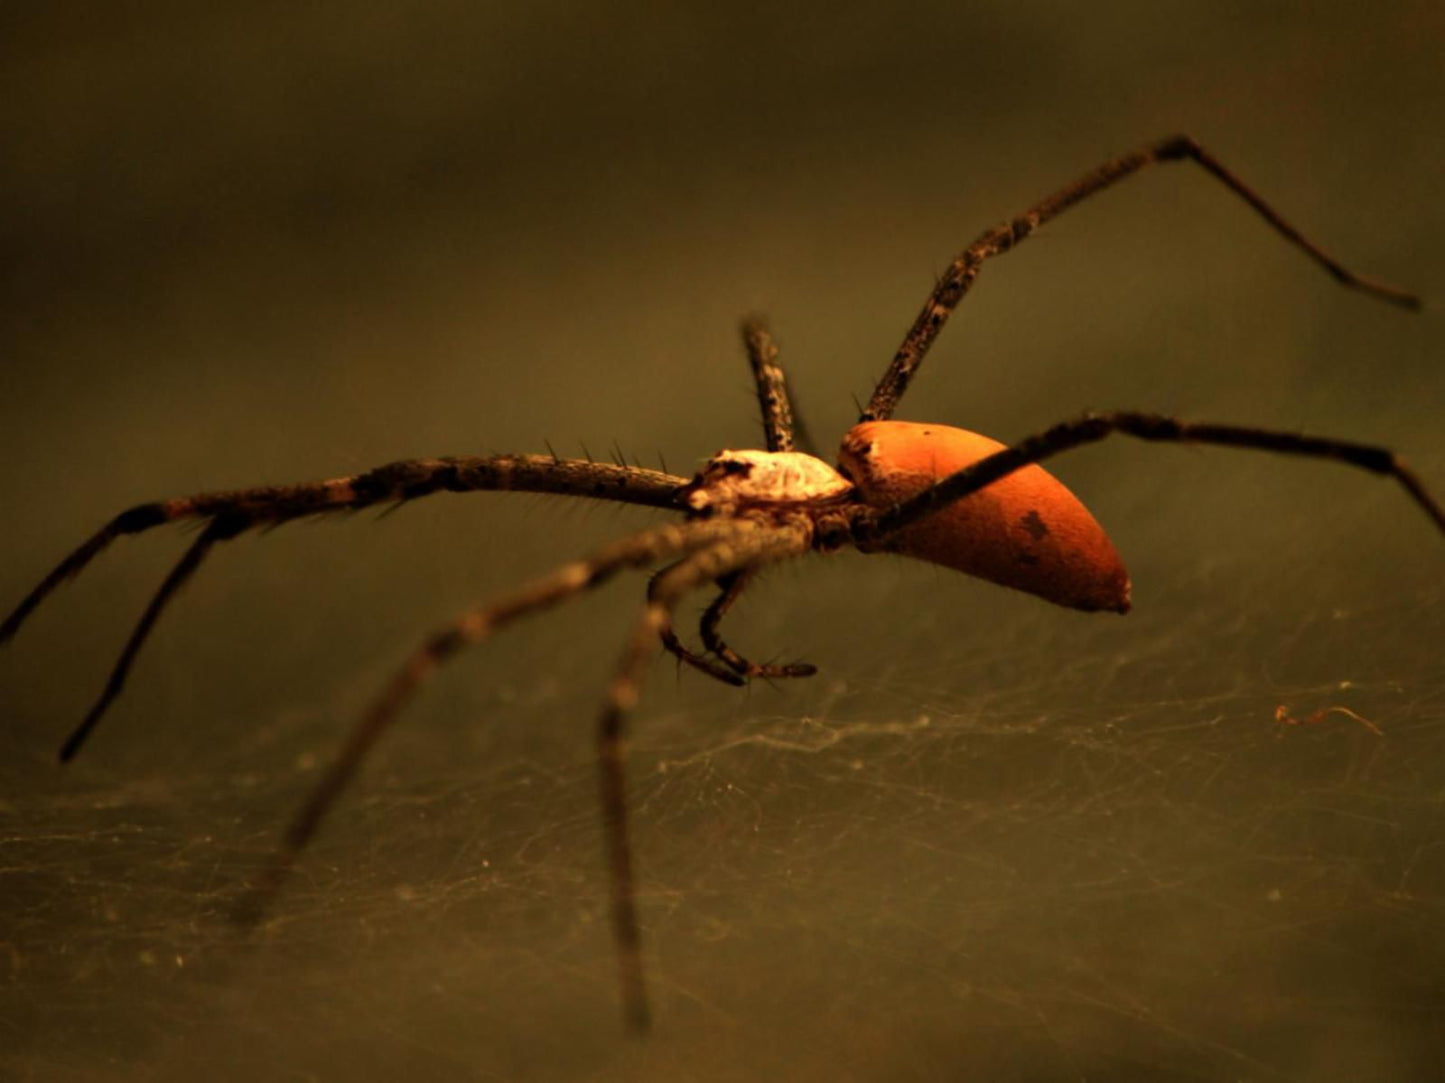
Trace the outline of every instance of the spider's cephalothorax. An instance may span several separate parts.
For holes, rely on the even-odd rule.
[[[658,526],[604,546],[486,606],[468,611],[424,642],[390,679],[296,817],[243,911],[253,917],[261,913],[323,818],[420,683],[448,657],[516,619],[602,583],[622,569],[658,567],[604,703],[596,733],[613,918],[626,1022],[641,1031],[649,1017],[632,880],[623,766],[624,727],[658,640],[678,658],[731,685],[757,677],[807,677],[814,666],[751,663],[722,640],[717,625],[757,570],[800,555],[853,547],[911,555],[1084,610],[1128,610],[1130,583],[1112,543],[1079,500],[1035,463],[1118,432],[1148,441],[1201,443],[1330,459],[1394,478],[1444,533],[1445,510],[1391,450],[1344,440],[1232,425],[1192,423],[1140,412],[1085,414],[1007,446],[965,430],[889,420],[933,341],[988,259],[1007,251],[1070,206],[1158,161],[1192,160],[1243,199],[1275,229],[1344,284],[1405,308],[1420,307],[1414,295],[1349,271],[1300,235],[1234,175],[1187,136],[1173,136],[1110,161],[975,240],[944,272],[841,447],[838,471],[793,446],[809,441],[795,420],[772,340],[759,320],[744,324],[744,338],[762,411],[766,451],[720,451],[692,481],[643,468],[531,454],[408,460],[338,480],[212,493],[139,505],[117,515],[55,567],[0,625],[0,643],[10,638],[33,609],[116,538],[185,518],[205,524],[146,607],[92,708],[62,747],[62,760],[74,755],[121,690],[134,660],[165,607],[215,547],[249,530],[309,516],[405,501],[441,491],[520,490],[621,501],[685,514],[685,521]],[[714,586],[720,590],[698,624],[703,654],[683,646],[670,618],[684,596]]]
[[[700,515],[733,513],[743,508],[793,504],[838,503],[845,501],[852,495],[853,487],[838,471],[813,455],[795,451],[725,450],[718,452],[709,459],[691,482],[680,490],[680,497],[688,508]]]

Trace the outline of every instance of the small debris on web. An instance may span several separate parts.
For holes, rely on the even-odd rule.
[[[1384,732],[1378,725],[1348,708],[1341,706],[1333,706],[1321,709],[1302,719],[1293,716],[1286,705],[1281,704],[1276,708],[1274,716],[1276,722],[1285,726],[1301,726],[1318,724],[1331,714],[1338,714],[1356,721],[1377,736],[1384,736]]]

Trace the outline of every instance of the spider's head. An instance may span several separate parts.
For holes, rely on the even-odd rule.
[[[693,511],[704,514],[733,511],[740,507],[783,503],[830,502],[846,498],[854,488],[835,469],[816,457],[799,452],[769,452],[754,450],[722,450],[709,459],[693,480],[679,492],[684,502]]]

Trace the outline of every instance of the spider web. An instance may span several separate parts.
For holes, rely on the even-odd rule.
[[[1440,642],[1438,592],[1407,608],[1372,600],[1390,560],[1326,542],[1321,562],[1354,564],[1354,587],[1277,566],[1273,584],[1223,558],[1172,578],[1173,594],[1127,620],[1075,616],[900,561],[845,559],[777,571],[741,609],[738,642],[809,642],[830,664],[814,681],[734,695],[659,661],[635,729],[631,804],[658,1032],[644,1045],[620,1044],[588,729],[611,644],[581,651],[575,685],[545,660],[574,637],[540,625],[438,684],[328,827],[263,931],[244,939],[225,915],[275,839],[277,812],[294,803],[367,689],[350,687],[254,726],[218,705],[188,724],[248,734],[188,774],[179,761],[85,768],[80,781],[7,810],[7,1049],[43,1077],[82,1076],[181,1078],[204,1058],[222,1079],[279,1076],[299,1063],[348,1077],[509,1078],[545,1066],[541,1077],[757,1078],[761,1076],[927,1078],[954,1073],[1239,1078],[1417,1076],[1437,1050],[1445,873],[1437,763],[1445,701],[1430,644]],[[1300,713],[1339,703],[1380,724],[1384,737],[1345,717],[1285,728],[1272,718],[1276,700]],[[571,619],[620,626],[634,606],[622,591],[578,606]]]

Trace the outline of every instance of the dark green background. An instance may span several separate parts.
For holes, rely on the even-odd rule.
[[[1087,617],[896,558],[811,560],[770,574],[729,625],[741,648],[818,663],[815,680],[738,693],[660,661],[634,725],[632,804],[657,1030],[645,1045],[620,1035],[593,786],[591,719],[642,585],[629,579],[462,658],[428,688],[340,809],[262,934],[242,942],[222,917],[346,727],[406,651],[457,610],[654,518],[646,513],[532,496],[437,497],[388,516],[295,525],[225,547],[174,608],[92,747],[63,773],[53,757],[183,539],[175,529],[118,545],[0,652],[0,1075],[22,1079],[1082,1079],[1411,1080],[1445,1075],[1445,600],[1441,539],[1393,486],[1328,465],[1118,442],[1062,459],[1056,468],[1108,525],[1135,574],[1135,613]],[[332,476],[407,455],[612,448],[685,474],[717,447],[755,445],[758,429],[735,321],[767,311],[824,456],[865,398],[941,267],[975,233],[1110,155],[1186,129],[1350,265],[1423,291],[1437,306],[1413,317],[1339,289],[1193,168],[1162,168],[1077,210],[984,273],[907,398],[902,415],[1017,437],[1085,408],[1132,407],[1335,434],[1393,445],[1445,492],[1441,13],[1439,4],[1261,4],[519,5],[434,4],[6,5],[0,15],[0,507],[5,511],[0,607],[121,506],[197,490]],[[1292,730],[1271,721],[1279,702],[1300,714],[1339,703],[1379,722],[1382,739],[1345,718]]]

